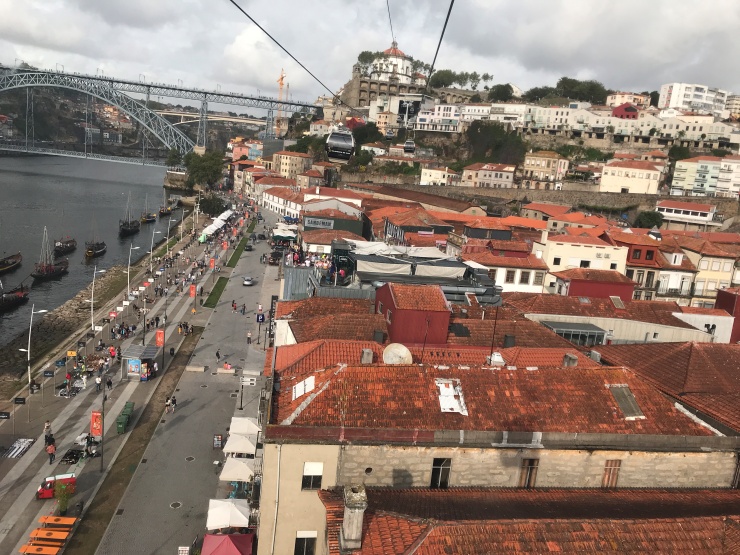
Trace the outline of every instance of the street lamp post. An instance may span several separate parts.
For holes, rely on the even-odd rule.
[[[133,250],[137,250],[141,247],[136,246],[134,248],[133,243],[130,244],[127,271],[127,288],[126,301],[130,300],[131,291],[130,282],[130,275],[131,255]]]
[[[156,231],[153,229],[150,248],[149,255],[150,253],[150,277],[153,273],[153,248],[154,236],[155,234],[159,234],[163,233],[160,231]]]
[[[163,328],[162,361],[162,366],[161,370],[164,371],[165,365],[166,336],[167,314],[168,291],[165,295],[164,310],[163,314],[164,318]],[[171,223],[174,219],[170,218],[168,220],[167,237],[166,241],[167,247],[167,257],[169,252],[169,234]],[[165,269],[164,282],[166,286],[167,280],[167,262],[165,262]]]
[[[105,269],[98,271],[96,265],[94,268],[92,285],[90,302],[91,306],[91,331],[95,332],[94,325],[94,300],[95,278],[96,274],[101,273],[101,274],[106,272]]]
[[[27,349],[18,349],[21,351],[27,353],[27,367],[29,391],[28,414],[28,420],[30,423],[30,396],[33,392],[31,385],[31,338],[33,318],[33,314],[40,314],[48,312],[45,308],[38,311],[34,311],[35,305],[32,305],[31,315],[30,320],[29,331],[28,344]]]

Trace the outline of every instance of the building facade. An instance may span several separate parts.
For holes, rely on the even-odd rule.
[[[614,161],[603,167],[599,187],[599,192],[648,194],[653,195],[657,194],[662,175],[661,171],[653,163],[644,161],[624,160],[626,161]]]
[[[660,89],[660,95],[658,103],[658,108],[662,109],[667,108],[675,108],[683,110],[695,111],[699,111],[719,114],[725,110],[729,92],[725,90],[710,87],[706,85],[674,82],[662,85]]]
[[[562,188],[562,182],[567,172],[569,165],[569,161],[553,151],[537,151],[526,154],[523,168],[522,183],[523,188],[540,189],[558,189]]]
[[[273,170],[277,172],[283,177],[287,179],[296,179],[297,175],[305,172],[311,168],[313,159],[309,154],[298,152],[280,151],[273,154]]]
[[[463,169],[462,177],[460,183],[461,186],[477,188],[514,188],[514,176],[516,169],[516,165],[484,163],[477,163],[468,166]]]

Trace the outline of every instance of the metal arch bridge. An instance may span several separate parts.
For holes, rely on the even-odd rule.
[[[0,92],[18,88],[47,87],[59,87],[73,90],[90,95],[118,108],[136,120],[170,149],[174,148],[184,154],[194,149],[195,143],[171,123],[148,107],[150,96],[155,96],[200,101],[199,122],[197,145],[205,146],[207,136],[208,102],[249,107],[267,110],[267,131],[271,132],[274,110],[287,112],[302,111],[313,112],[317,107],[307,102],[282,101],[262,96],[254,97],[231,92],[187,88],[158,83],[135,82],[109,77],[60,72],[29,70],[12,70],[0,72]],[[145,104],[123,93],[143,94],[146,98]],[[45,149],[33,148],[37,153]],[[105,159],[116,159],[121,157],[105,157]],[[78,152],[69,155],[79,156]]]

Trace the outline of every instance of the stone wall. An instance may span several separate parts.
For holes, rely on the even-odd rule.
[[[399,184],[406,185],[414,185],[418,182],[419,176],[397,175],[391,175],[373,174],[357,172],[347,172],[343,171],[341,174],[341,183],[357,183],[364,184],[366,181],[370,181],[375,185]]]
[[[601,486],[606,460],[622,460],[617,486],[634,488],[661,487],[724,488],[731,486],[736,464],[735,454],[730,452],[680,453],[632,451],[528,449],[443,448],[383,446],[360,446],[348,445],[342,449],[338,484],[363,483],[368,486],[409,487],[430,487],[433,458],[451,458],[450,487],[517,487],[520,479],[522,459],[539,459],[536,487],[592,488]]]

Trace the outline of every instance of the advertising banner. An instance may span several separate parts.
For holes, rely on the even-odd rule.
[[[156,347],[160,347],[164,346],[164,330],[156,330]]]
[[[137,359],[129,359],[127,363],[127,372],[128,376],[132,376],[139,377],[141,370],[141,360]]]
[[[188,295],[192,298],[194,298],[196,295],[196,286],[193,284],[191,284],[189,290],[190,294]]]
[[[210,269],[214,269],[215,267],[215,260],[214,258],[210,258],[209,263],[209,267]]]
[[[101,411],[91,411],[90,435],[94,437],[101,437],[102,435],[103,424],[102,419],[102,415]]]

